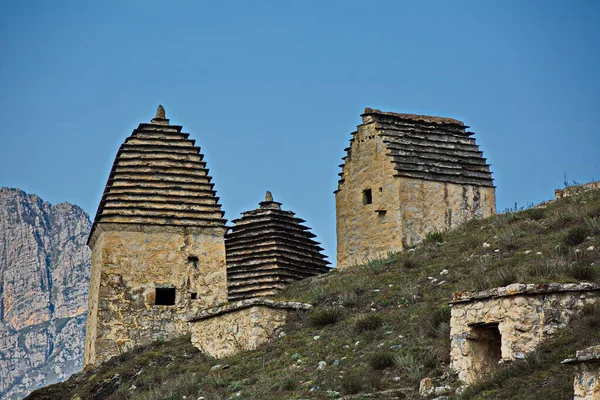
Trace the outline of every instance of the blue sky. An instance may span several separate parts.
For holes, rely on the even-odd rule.
[[[600,44],[600,1],[295,1],[196,1],[157,2],[153,1],[55,1],[5,2],[0,17],[0,186],[18,187],[53,203],[68,201],[79,205],[93,216],[118,147],[139,123],[151,120],[158,104],[163,104],[172,123],[181,124],[201,146],[229,221],[258,204],[267,189],[311,226],[334,262],[335,258],[335,191],[341,156],[365,106],[399,112],[427,114],[457,118],[470,125],[494,172],[498,209],[539,202],[553,197],[553,190],[563,185],[565,171],[570,181],[600,180]]]

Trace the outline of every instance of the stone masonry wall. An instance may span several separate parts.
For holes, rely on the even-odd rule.
[[[118,230],[120,226],[99,224],[101,231],[94,245],[92,256],[92,272],[91,276],[85,354],[85,364],[98,364],[137,345],[145,344],[160,337],[189,333],[189,315],[198,309],[214,306],[227,301],[227,292],[224,239],[224,228],[140,227],[136,230],[131,230],[132,225],[127,225],[128,230]],[[176,288],[175,305],[155,305],[156,288]]]
[[[402,233],[402,241],[404,245],[414,245],[420,243],[429,232],[453,229],[473,218],[485,218],[495,214],[495,189],[491,187],[468,185],[462,185],[445,182],[429,181],[402,177],[398,177],[399,191],[401,210],[401,217],[403,222]]]
[[[585,305],[600,302],[600,286],[583,283],[581,284],[558,284],[536,285],[513,284],[506,287],[478,293],[455,293],[451,314],[451,365],[461,381],[469,384],[478,380],[495,370],[499,363],[524,358],[526,354],[534,350],[540,342],[560,328],[565,326]],[[497,359],[493,359],[495,340],[499,341]],[[495,330],[498,339],[493,338]]]
[[[344,185],[336,194],[337,242],[337,267],[341,268],[366,262],[371,259],[384,256],[390,251],[398,251],[402,249],[402,236],[401,217],[399,187],[395,179],[393,166],[386,154],[386,147],[373,125],[367,125],[359,128],[356,134],[344,168]],[[372,204],[363,205],[363,193],[364,189],[371,189],[372,197]],[[385,214],[376,210],[386,210]]]
[[[575,364],[576,370],[574,381],[574,400],[596,400],[600,399],[600,345],[596,345],[576,352],[576,357],[573,359],[568,359],[561,362],[564,364]]]
[[[286,302],[277,302],[260,298],[254,298],[207,310],[201,310],[196,318],[191,320],[191,341],[194,346],[213,357],[218,358],[230,356],[243,351],[252,350],[271,340],[277,328],[284,325],[290,313],[300,310],[308,310],[312,305],[302,303]]]

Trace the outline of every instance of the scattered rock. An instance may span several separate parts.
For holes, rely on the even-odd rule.
[[[446,275],[450,272],[446,269],[443,269],[440,273],[441,276]]]
[[[318,385],[314,385],[316,386],[311,387],[309,391],[311,392],[315,392],[319,390],[319,386]]]
[[[591,251],[595,250],[595,247],[594,246],[590,246],[586,249],[589,251]]]
[[[488,243],[486,241],[485,243],[484,241],[483,246],[484,248],[488,248],[492,246]]]
[[[419,386],[419,395],[423,397],[427,397],[433,394],[434,392],[434,387],[432,381],[429,377],[428,377],[421,379]]]
[[[314,336],[313,335],[313,340],[315,340],[315,341],[320,339],[320,336],[318,335]]]
[[[317,370],[324,370],[326,366],[326,362],[324,361],[319,361],[318,365]]]

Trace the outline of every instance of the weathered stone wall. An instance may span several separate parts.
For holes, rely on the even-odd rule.
[[[563,189],[555,189],[555,199],[566,198],[564,197],[569,197],[582,191],[592,190],[596,190],[600,189],[600,181],[590,182],[585,184],[579,185],[569,186]]]
[[[577,351],[575,358],[562,361],[563,364],[575,364],[577,371],[574,378],[574,400],[596,400],[600,399],[600,345],[596,345]]]
[[[579,372],[575,375],[574,382],[574,400],[600,400],[600,363],[594,363],[592,364],[581,364]]]
[[[213,357],[218,358],[230,356],[243,351],[252,350],[271,340],[277,328],[285,324],[289,314],[298,310],[306,310],[310,308],[309,304],[286,302],[278,302],[258,298],[225,305],[221,307],[200,311],[197,317],[191,321],[191,341],[194,346]]]
[[[360,126],[356,133],[344,167],[344,184],[336,193],[337,268],[341,268],[366,262],[370,259],[382,257],[390,251],[398,251],[402,249],[402,227],[399,222],[402,218],[400,203],[399,185],[393,176],[394,170],[386,151],[385,145],[373,125]],[[372,204],[363,204],[363,192],[366,188],[371,190]]]
[[[451,318],[451,365],[461,381],[469,384],[478,380],[495,370],[500,363],[522,358],[537,347],[539,343],[560,328],[565,326],[585,305],[600,302],[600,286],[592,284],[557,284],[535,285],[514,284],[506,287],[478,293],[455,293],[452,305]],[[498,352],[495,358],[495,348]]]
[[[122,226],[101,224],[96,229],[100,232],[94,246],[92,256],[92,266],[86,339],[85,364],[98,364],[111,357],[138,345],[147,343],[160,337],[189,333],[189,317],[196,309],[211,307],[227,301],[227,288],[225,263],[224,228],[198,228],[139,226],[134,231],[129,224],[124,231]],[[176,288],[175,305],[155,305],[156,288]]]
[[[398,177],[399,190],[401,210],[402,232],[402,242],[406,245],[420,244],[428,232],[449,230],[457,227],[469,220],[475,218],[485,218],[495,214],[495,189],[491,187],[468,185],[462,185],[445,182],[429,181],[402,177]]]

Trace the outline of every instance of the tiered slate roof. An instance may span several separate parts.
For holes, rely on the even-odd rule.
[[[98,223],[201,227],[224,227],[226,221],[207,168],[199,147],[195,146],[195,140],[189,139],[189,133],[182,133],[182,126],[170,125],[163,107],[159,105],[156,117],[149,123],[141,123],[120,147],[111,170],[94,222],[90,236],[90,242]]]
[[[235,300],[272,295],[290,282],[330,271],[325,255],[321,254],[322,249],[314,239],[315,235],[309,232],[309,228],[303,225],[304,220],[295,217],[293,212],[281,210],[281,203],[273,201],[271,193],[267,192],[265,199],[258,209],[243,213],[241,218],[234,220],[235,224],[225,238],[229,296],[229,300]]]
[[[375,128],[382,137],[388,154],[394,166],[396,172],[395,176],[462,184],[494,187],[490,167],[472,136],[474,132],[469,132],[463,122],[454,119],[419,115],[384,112],[366,107],[363,117],[363,124],[375,124]],[[344,183],[343,165],[339,183]],[[351,146],[345,149],[347,154],[343,161],[350,155]],[[355,140],[355,131],[350,144]]]

